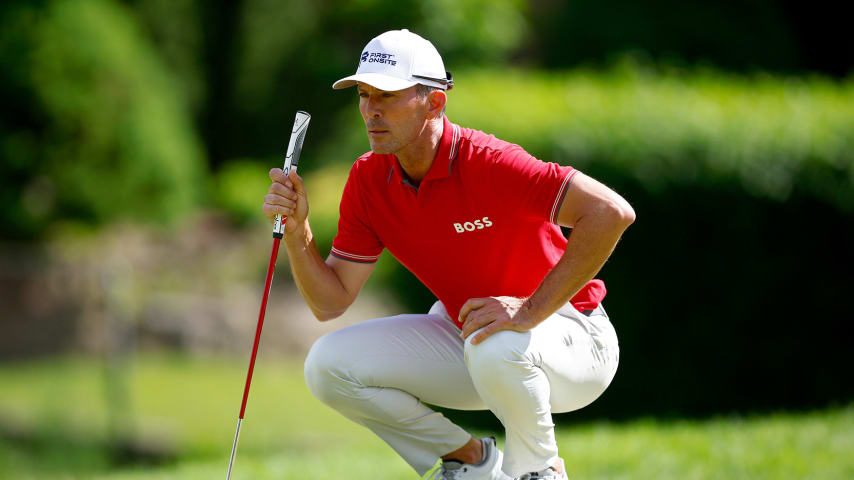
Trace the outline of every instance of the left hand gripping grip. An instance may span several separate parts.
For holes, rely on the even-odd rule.
[[[306,112],[302,111],[297,111],[295,120],[289,142],[283,170],[286,177],[292,171],[296,171],[305,136],[311,116]],[[276,215],[274,220],[273,235],[276,238],[283,238],[285,225],[287,217],[282,215]]]

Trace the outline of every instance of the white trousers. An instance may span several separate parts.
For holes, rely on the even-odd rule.
[[[553,464],[558,456],[551,414],[577,410],[593,402],[608,386],[616,372],[619,354],[617,336],[602,306],[588,316],[567,305],[529,332],[500,331],[477,345],[463,341],[441,302],[436,302],[428,314],[410,314],[365,321],[325,335],[316,341],[305,360],[305,377],[309,389],[315,397],[353,421],[370,429],[387,443],[422,477],[443,456],[463,446],[472,436],[441,414],[427,407],[425,403],[458,410],[491,410],[505,426],[506,439],[503,471],[512,477],[543,469]]]

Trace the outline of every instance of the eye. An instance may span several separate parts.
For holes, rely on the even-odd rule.
[[[388,98],[393,96],[393,94],[388,92],[385,92],[381,95],[385,98]]]
[[[368,95],[366,92],[360,92],[358,93],[359,97],[365,98],[369,96]]]

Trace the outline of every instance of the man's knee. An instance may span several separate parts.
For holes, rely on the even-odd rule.
[[[465,359],[470,375],[474,378],[483,376],[493,378],[502,376],[501,372],[505,370],[514,370],[531,363],[527,350],[531,335],[527,332],[523,333],[512,331],[498,331],[477,345],[470,343],[475,334],[470,335],[465,342]]]
[[[339,343],[336,338],[336,331],[321,337],[313,344],[306,358],[304,365],[304,373],[306,384],[309,390],[317,399],[330,406],[334,405],[343,392],[342,386],[344,373],[341,368],[349,364],[342,354]]]

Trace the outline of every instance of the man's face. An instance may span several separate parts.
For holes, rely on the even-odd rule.
[[[360,82],[357,87],[360,100],[359,105],[361,114],[365,123],[368,136],[372,151],[379,154],[390,154],[395,153],[410,145],[417,139],[424,129],[428,115],[428,101],[424,98],[417,95],[415,86],[400,91],[384,91]]]

